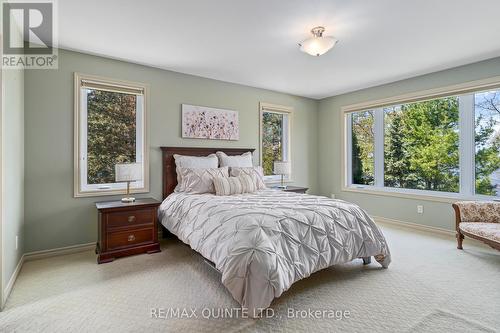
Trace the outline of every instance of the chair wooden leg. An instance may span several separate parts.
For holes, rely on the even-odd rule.
[[[456,234],[457,242],[457,249],[461,249],[461,250],[463,249],[462,244],[464,238],[464,234],[463,236],[458,230]]]

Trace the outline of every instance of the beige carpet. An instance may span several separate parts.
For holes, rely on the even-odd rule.
[[[476,245],[466,239],[464,243],[465,251],[456,250],[452,239],[406,229],[383,227],[393,253],[393,261],[389,269],[383,271],[376,262],[364,267],[360,260],[325,270],[297,283],[272,304],[274,317],[261,319],[203,319],[203,315],[216,314],[219,308],[238,308],[236,303],[220,282],[220,275],[206,264],[201,257],[184,245],[174,240],[164,242],[162,253],[125,258],[105,265],[97,265],[92,251],[29,262],[25,263],[4,311],[0,315],[0,331],[35,332],[88,332],[103,331],[120,332],[177,331],[200,332],[204,331],[233,332],[241,331],[260,332],[264,331],[421,332],[494,332],[500,328],[500,252]],[[199,318],[151,318],[151,309],[185,308],[195,310]],[[288,310],[326,310],[327,318],[287,318]],[[328,318],[329,310],[349,311],[350,317],[339,320]]]

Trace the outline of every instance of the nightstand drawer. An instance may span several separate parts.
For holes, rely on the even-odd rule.
[[[154,240],[154,228],[143,228],[141,229],[132,229],[121,231],[111,232],[107,233],[107,249],[110,250],[122,248],[131,246],[143,243],[152,243]]]
[[[128,212],[116,212],[107,214],[107,228],[125,227],[143,224],[153,224],[155,219],[156,209],[144,209],[140,210],[135,210]]]

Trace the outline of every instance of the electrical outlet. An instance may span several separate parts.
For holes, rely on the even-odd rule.
[[[18,237],[16,234],[15,241],[15,247],[17,251],[18,249]]]
[[[331,193],[330,196],[332,199],[335,199],[335,194]]]
[[[424,209],[423,205],[417,205],[417,213],[419,214],[423,214],[424,210]]]

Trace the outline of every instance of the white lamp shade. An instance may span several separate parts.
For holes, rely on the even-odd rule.
[[[318,56],[322,55],[327,52],[334,47],[337,42],[335,38],[327,36],[320,37],[315,37],[307,39],[300,43],[300,50],[310,55],[314,56]]]
[[[120,182],[137,181],[142,180],[142,163],[126,163],[122,164],[115,164],[115,181]]]
[[[275,161],[274,164],[274,174],[279,175],[287,175],[291,174],[291,163],[287,161]]]

